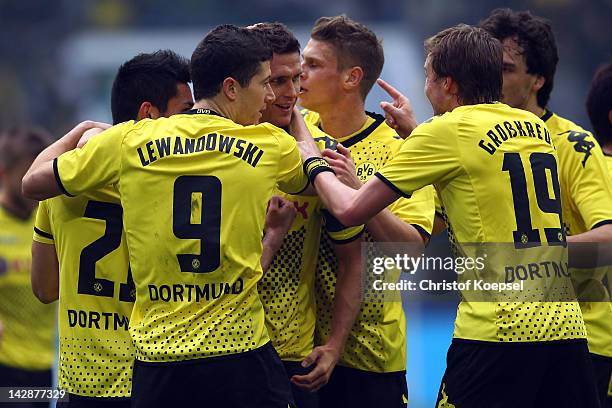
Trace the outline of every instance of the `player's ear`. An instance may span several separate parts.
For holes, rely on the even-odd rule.
[[[359,87],[364,75],[363,69],[359,66],[355,66],[345,70],[344,85],[346,89],[354,89]]]
[[[237,97],[238,93],[239,84],[236,80],[230,77],[228,77],[223,81],[222,86],[222,91],[226,97],[227,98],[231,101],[235,101]]]
[[[149,102],[145,100],[140,106],[137,116],[137,120],[141,120],[147,118],[156,119],[160,117],[160,113],[158,109]]]
[[[536,80],[533,85],[533,89],[536,93],[537,92],[542,88],[546,81],[544,77],[539,75],[537,75],[536,78]]]
[[[451,94],[454,95],[458,95],[459,91],[458,90],[458,86],[456,82],[449,76],[445,76],[442,82],[443,86],[443,87],[446,91],[446,92]]]

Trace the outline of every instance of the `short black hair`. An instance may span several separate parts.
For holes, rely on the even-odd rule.
[[[208,33],[197,46],[192,55],[190,68],[194,91],[195,101],[215,96],[220,92],[223,81],[229,77],[235,79],[241,86],[246,87],[259,69],[261,62],[269,61],[272,57],[272,50],[262,34],[258,31],[227,24],[218,26]]]
[[[141,103],[148,101],[162,112],[166,111],[169,100],[177,95],[177,83],[187,84],[190,82],[189,63],[187,59],[178,55],[170,50],[160,50],[153,53],[142,53],[138,55],[121,65],[113,82],[111,97],[111,110],[114,124],[136,119]]]
[[[516,11],[506,8],[496,9],[485,19],[478,24],[502,42],[509,38],[515,40],[522,49],[526,62],[528,73],[542,76],[546,81],[537,94],[537,102],[540,107],[544,107],[548,104],[553,87],[556,68],[559,58],[554,34],[549,20],[533,15],[528,11]]]
[[[250,28],[261,33],[271,48],[273,53],[281,55],[285,54],[300,53],[300,43],[291,31],[283,24],[279,22],[265,22],[263,23],[259,23],[252,26]]]
[[[381,41],[374,32],[364,25],[344,15],[330,17],[320,17],[315,23],[311,31],[311,38],[315,40],[329,43],[335,48],[339,71],[354,66],[358,66],[362,68],[364,75],[360,85],[360,94],[364,101],[382,71],[384,63],[384,52]]]
[[[609,115],[612,110],[612,63],[608,63],[600,67],[595,74],[591,83],[586,102],[587,111],[597,140],[602,145],[612,142],[612,126]]]
[[[491,103],[500,99],[503,83],[502,63],[503,59],[503,51],[501,43],[483,29],[463,24],[446,29],[426,40],[424,44],[425,49],[430,59],[431,67],[436,77],[450,77],[458,84],[458,96],[463,104],[470,105],[484,103]]]
[[[8,168],[23,159],[33,159],[37,157],[40,152],[53,142],[52,136],[45,130],[41,128],[28,125],[21,125],[17,126],[13,126],[0,133],[0,167]]]

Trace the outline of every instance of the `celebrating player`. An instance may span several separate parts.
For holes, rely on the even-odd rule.
[[[298,193],[308,186],[295,140],[283,131],[269,124],[254,125],[274,96],[269,84],[271,51],[258,33],[231,25],[222,25],[209,32],[194,50],[190,66],[196,103],[190,112],[152,121],[128,122],[114,127],[93,138],[81,149],[73,150],[76,138],[62,138],[40,155],[24,178],[23,186],[28,195],[41,199],[64,193],[77,195],[111,184],[118,185],[136,295],[130,328],[136,355],[133,378],[132,406],[139,407],[211,405],[218,406],[285,407],[293,401],[282,364],[268,339],[263,310],[256,286],[263,273],[260,262],[266,205],[276,185],[285,192]],[[303,123],[297,122],[294,131],[299,137],[310,137]]]
[[[299,196],[282,194],[297,210],[296,219],[271,265],[270,271],[266,273],[258,286],[266,312],[266,322],[272,341],[282,360],[289,377],[309,374],[303,382],[304,389],[292,383],[292,390],[298,408],[318,407],[317,393],[313,392],[327,382],[339,358],[358,311],[361,294],[361,235],[363,227],[345,228],[332,221],[326,223],[327,233],[333,241],[338,260],[337,277],[340,283],[338,293],[334,301],[332,331],[326,343],[314,348],[314,337],[316,317],[314,283],[321,231],[322,213],[321,203],[317,196]],[[260,23],[253,28],[264,34],[274,53],[271,61],[271,85],[276,97],[275,101],[266,108],[261,120],[285,128],[289,125],[300,87],[301,64],[299,43],[288,29],[280,23]]]
[[[129,407],[132,384],[132,371],[134,352],[128,329],[128,324],[135,298],[135,290],[129,267],[127,246],[122,226],[122,210],[116,188],[110,186],[76,197],[61,196],[40,202],[32,247],[33,258],[32,279],[33,289],[41,301],[48,302],[60,299],[59,336],[60,341],[59,386],[69,393],[68,406],[96,406]],[[141,54],[124,63],[119,69],[112,86],[111,105],[114,124],[148,118],[166,117],[192,108],[193,100],[189,86],[190,78],[188,61],[168,49],[149,54]],[[71,132],[82,133],[89,128],[96,129],[100,124],[85,121]]]
[[[591,84],[588,94],[586,104],[588,114],[594,131],[594,135],[601,146],[603,151],[610,175],[612,175],[612,64],[608,63],[598,69],[593,78]],[[607,405],[602,404],[602,407],[612,407],[612,374],[610,377],[607,394]],[[612,269],[608,269],[608,285],[612,284]],[[601,391],[600,385],[597,389]]]
[[[52,368],[54,359],[55,321],[55,305],[42,305],[33,295],[30,281],[31,265],[30,247],[36,203],[25,198],[21,192],[21,179],[36,156],[52,141],[51,136],[42,130],[29,127],[17,127],[0,133],[0,321],[3,328],[3,334],[0,340],[0,387],[50,387],[52,383]],[[40,406],[41,404],[30,405],[23,403],[18,406]]]
[[[466,243],[508,242],[528,260],[531,248],[541,247],[543,241],[552,248],[563,248],[564,240],[555,150],[544,122],[531,113],[494,102],[502,96],[502,44],[482,29],[460,25],[444,30],[426,41],[425,92],[437,116],[418,126],[404,142],[398,154],[358,191],[343,185],[329,171],[314,145],[305,139],[301,147],[308,174],[327,207],[342,222],[348,225],[364,222],[401,196],[406,196],[425,185],[434,184],[447,212],[449,227],[463,253],[467,251]],[[461,301],[458,309],[453,341],[448,352],[447,367],[439,392],[437,407],[525,407],[529,406],[598,407],[593,375],[590,369],[584,324],[577,302],[475,302]],[[563,251],[550,251],[550,260],[535,256],[533,261],[564,262]],[[543,290],[544,281],[533,274],[533,288]],[[569,278],[558,278],[566,286]],[[529,202],[538,204],[538,208],[529,206]]]
[[[327,149],[324,153],[339,177],[351,187],[358,189],[394,156],[400,147],[401,141],[396,131],[387,125],[382,116],[364,110],[365,99],[381,72],[384,62],[384,53],[380,41],[371,30],[345,16],[319,18],[313,27],[310,39],[303,53],[300,105],[309,110],[304,120],[313,126],[313,137],[328,137]],[[401,408],[407,404],[406,367],[406,323],[401,300],[363,301],[355,324],[352,328],[344,351],[328,385],[320,390],[321,407],[343,404],[358,407],[384,406]],[[433,188],[429,187],[415,193],[411,199],[403,198],[368,221],[366,228],[366,240],[370,242],[411,242],[424,246],[431,232],[434,213]],[[323,344],[330,335],[334,300],[337,296],[336,259],[331,240],[324,234],[321,240],[316,278],[317,312],[317,344]]]
[[[528,12],[518,12],[508,9],[496,9],[479,25],[503,43],[504,49],[503,71],[504,79],[502,101],[510,106],[530,111],[541,118],[548,127],[559,158],[559,176],[564,226],[568,235],[567,242],[612,242],[612,184],[601,148],[590,133],[574,123],[553,113],[547,107],[552,89],[558,57],[555,39],[549,22]],[[605,401],[612,368],[612,305],[607,290],[601,282],[605,269],[599,268],[602,276],[589,276],[590,282],[588,286],[589,294],[597,284],[597,293],[606,293],[605,297],[593,302],[580,302],[581,308],[587,331],[588,344],[594,366],[600,400]]]

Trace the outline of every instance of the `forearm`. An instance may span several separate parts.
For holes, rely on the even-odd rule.
[[[359,261],[353,261],[353,266],[339,266],[338,270],[335,295],[334,300],[332,322],[330,336],[326,344],[333,347],[341,353],[358,314],[360,309],[362,295],[361,278],[361,260],[359,256]]]
[[[340,222],[346,226],[352,226],[362,224],[368,219],[359,220],[359,214],[355,214],[351,213],[351,207],[359,191],[347,186],[341,182],[330,172],[325,172],[318,175],[315,180],[315,187],[317,192],[323,203],[325,208],[333,214]]]
[[[405,222],[395,215],[388,209],[384,209],[370,220],[366,225],[370,234],[375,241],[380,242],[407,242],[425,245],[428,238],[424,236],[413,226]]]
[[[261,264],[264,274],[267,272],[276,254],[282,245],[283,239],[282,235],[274,231],[268,231],[264,237],[262,241],[263,249],[261,257]]]
[[[31,282],[33,293],[41,302],[47,304],[59,299],[59,267],[54,245],[42,244],[37,242],[33,242],[32,249],[32,259]]]
[[[606,224],[586,232],[579,234],[567,236],[567,243],[605,243],[612,242],[612,224]]]
[[[612,224],[606,224],[586,232],[579,234],[567,236],[568,248],[569,252],[568,256],[570,266],[576,268],[594,268],[600,266],[607,266],[612,265],[612,251],[609,250],[609,243],[612,242]],[[594,245],[598,243],[607,245]]]

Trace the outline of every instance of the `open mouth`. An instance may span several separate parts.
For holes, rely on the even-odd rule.
[[[284,104],[274,104],[275,107],[284,112],[288,112],[292,110],[293,106],[293,103],[288,103]]]

